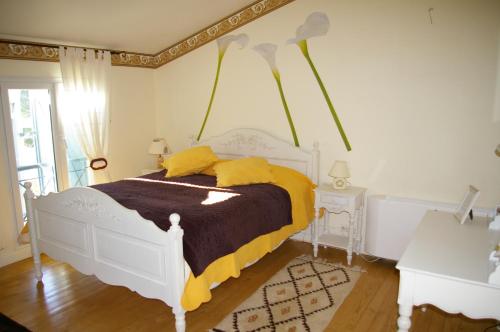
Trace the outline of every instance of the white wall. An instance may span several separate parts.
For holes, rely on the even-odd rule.
[[[379,0],[299,0],[235,31],[247,33],[251,39],[250,46],[263,42],[279,44],[277,59],[286,96],[302,146],[311,147],[314,140],[321,142],[321,181],[329,181],[327,171],[336,158],[350,161],[353,184],[368,187],[370,192],[454,203],[459,201],[469,183],[476,184],[482,192],[478,205],[488,207],[500,202],[500,160],[492,152],[500,140],[500,122],[493,122],[495,90],[499,84],[496,72],[499,65],[500,2],[495,0],[425,0],[421,1]],[[113,179],[137,175],[141,169],[152,165],[154,159],[145,152],[153,136],[164,137],[175,151],[187,147],[191,136],[197,133],[206,110],[216,69],[217,45],[212,42],[156,70],[113,67],[111,107],[110,168]],[[248,47],[242,51],[232,46],[225,55],[220,82],[211,115],[204,134],[204,138],[237,127],[258,127],[292,142],[289,129],[274,81],[265,61]],[[354,151],[346,152],[316,82],[296,45],[285,46],[284,42],[293,36],[297,27],[314,11],[327,12],[331,22],[329,34],[309,40],[310,53],[336,107]],[[0,154],[0,248],[0,266],[16,257],[15,232],[4,139],[2,135]],[[58,63],[28,61],[0,60],[0,77],[31,77],[52,78],[61,76]],[[434,8],[432,26],[427,12],[430,7]],[[26,255],[26,247],[20,255]]]
[[[500,27],[500,2],[492,0],[470,1],[465,0],[407,1],[335,0],[299,0],[233,32],[249,34],[250,47],[263,41],[279,44],[277,59],[286,96],[302,146],[311,147],[314,140],[321,142],[321,181],[329,181],[328,170],[335,159],[349,160],[353,184],[368,187],[370,192],[454,203],[459,202],[469,183],[478,186],[482,192],[478,205],[487,207],[500,203],[500,160],[493,152],[500,139],[500,122],[493,122],[498,42]],[[242,51],[233,45],[227,52],[223,61],[219,86],[204,137],[215,135],[236,127],[258,127],[293,142],[277,89],[268,67],[262,58],[248,47]],[[216,68],[217,44],[212,42],[154,71],[158,136],[164,136],[175,150],[188,147],[190,136],[198,132],[208,104]],[[329,34],[309,40],[309,50],[337,110],[353,148],[351,152],[346,151],[317,84],[306,62],[295,45],[284,46],[286,40],[294,36],[296,28],[314,11],[325,11],[332,22]],[[427,10],[434,7],[432,25]]]
[[[147,154],[149,144],[154,136],[154,125],[155,121],[154,102],[153,71],[149,69],[118,67],[113,67],[112,70],[110,110],[111,115],[109,157],[110,172],[113,179],[117,179],[139,175],[142,168],[150,168],[154,158]],[[0,266],[25,256],[29,252],[29,248],[18,246],[16,240],[16,232],[10,185],[8,164],[6,152],[6,144],[2,131],[0,137],[1,146],[0,153],[0,249]],[[59,63],[11,60],[0,60],[0,78],[60,78]]]

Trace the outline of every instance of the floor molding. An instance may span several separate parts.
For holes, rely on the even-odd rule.
[[[2,267],[13,263],[27,258],[31,257],[31,249],[29,244],[25,244],[20,246],[13,250],[5,249],[3,249],[0,253],[0,267]]]

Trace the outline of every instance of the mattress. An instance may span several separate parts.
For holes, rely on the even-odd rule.
[[[180,225],[184,231],[183,246],[185,259],[195,277],[203,273],[207,266],[218,259],[236,251],[246,244],[262,235],[270,233],[292,224],[292,210],[290,196],[287,190],[272,184],[259,184],[236,186],[225,188],[216,188],[216,177],[204,175],[192,175],[165,179],[165,170],[136,178],[132,178],[104,184],[94,185],[93,188],[104,192],[126,208],[136,210],[142,217],[155,223],[160,229],[167,231],[170,226],[169,217],[170,213],[178,213],[181,217]]]

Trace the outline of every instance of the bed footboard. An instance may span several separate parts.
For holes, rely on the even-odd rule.
[[[174,213],[170,215],[171,228],[166,232],[161,230],[152,222],[143,218],[135,211],[125,208],[104,193],[91,188],[73,188],[60,193],[54,193],[36,198],[31,189],[31,183],[26,183],[25,199],[31,240],[31,245],[37,280],[42,281],[42,270],[40,254],[45,253],[52,258],[68,263],[84,274],[93,274],[107,284],[125,286],[145,297],[159,299],[171,307],[175,316],[177,331],[185,331],[184,311],[180,302],[189,272],[183,256],[183,229],[179,226],[180,216]]]

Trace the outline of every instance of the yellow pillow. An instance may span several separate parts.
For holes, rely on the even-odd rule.
[[[225,162],[229,161],[231,160],[221,159],[220,159],[212,165],[208,167],[199,173],[202,174],[212,176],[216,176],[215,169],[214,171],[214,166]]]
[[[200,172],[217,161],[218,159],[209,146],[198,146],[176,153],[169,157],[166,163],[164,162],[168,169],[166,177],[184,176],[187,175],[196,174]]]
[[[275,180],[269,164],[264,158],[252,157],[250,158],[245,158],[216,164],[213,168],[217,177],[217,187],[226,187],[240,185],[262,183],[273,183]]]

